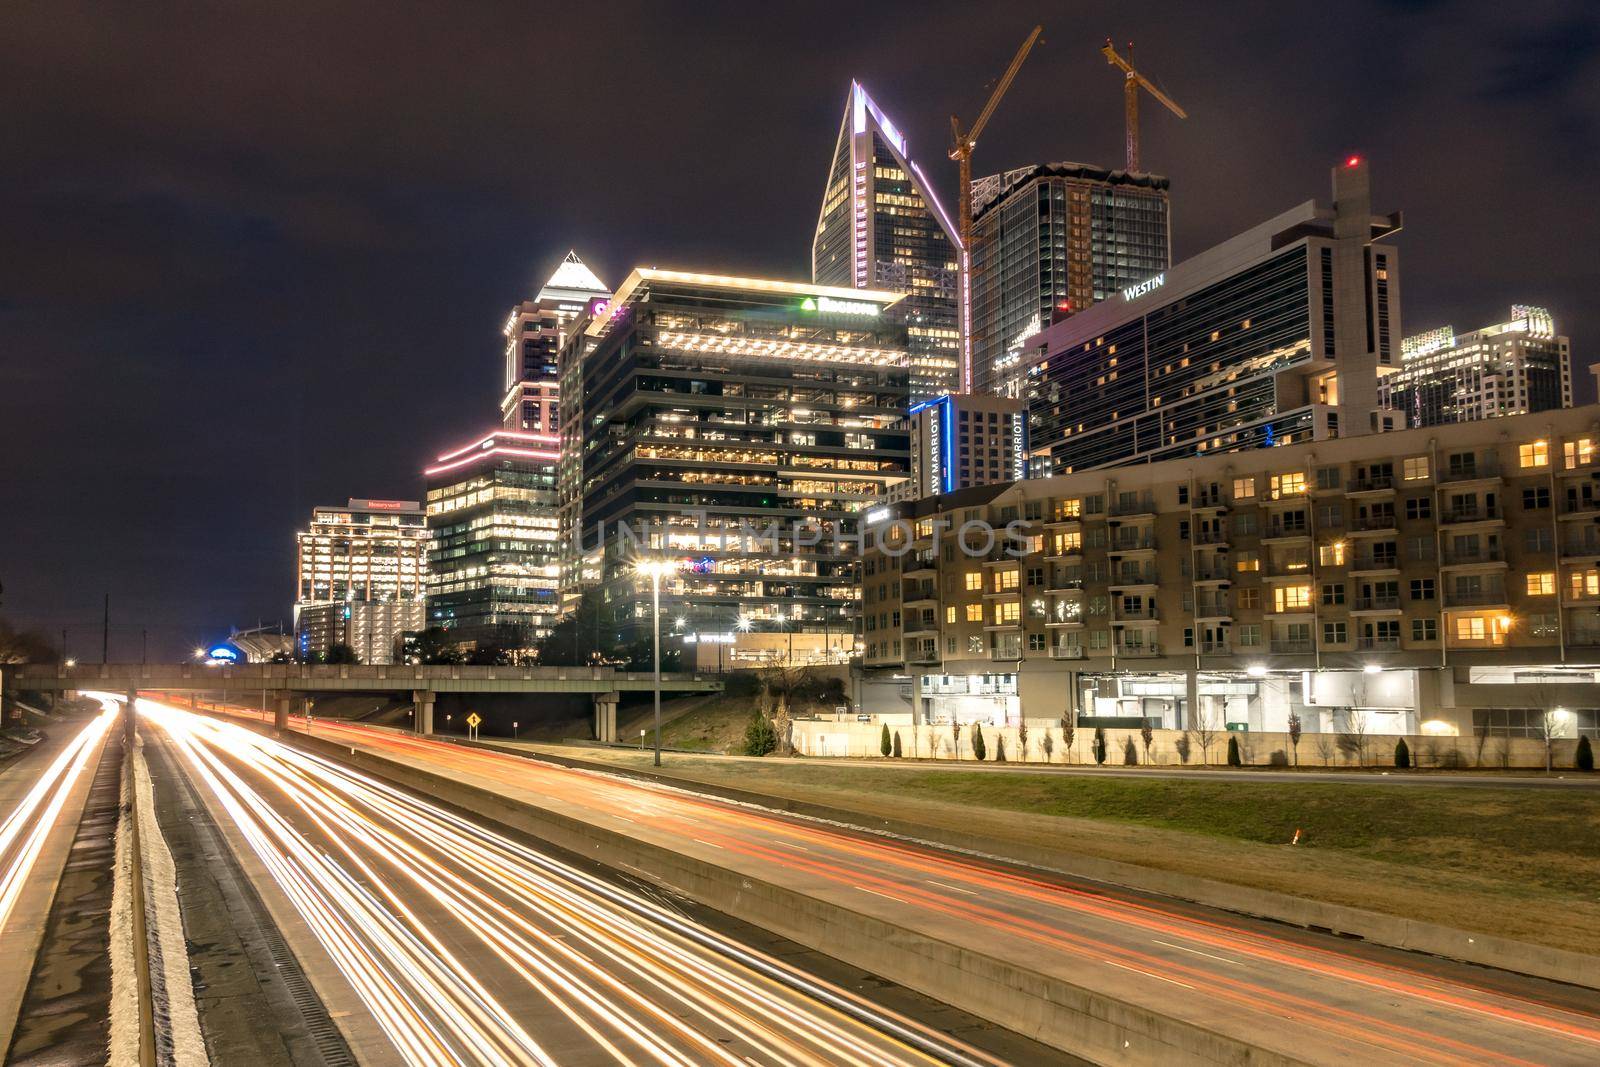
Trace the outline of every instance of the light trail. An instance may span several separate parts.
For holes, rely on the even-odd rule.
[[[1225,919],[1194,914],[1169,905],[1072,884],[908,841],[706,796],[685,788],[595,771],[569,769],[536,760],[353,725],[324,722],[316,729],[330,739],[583,817],[617,817],[666,836],[653,840],[693,853],[697,842],[717,848],[715,862],[781,880],[785,871],[814,885],[819,878],[839,891],[868,893],[912,923],[918,915],[957,921],[997,945],[1009,939],[1018,950],[1060,960],[1075,973],[1106,967],[1158,984],[1193,985],[1225,1011],[1246,1013],[1276,1030],[1289,1025],[1327,1049],[1420,1062],[1510,1062],[1554,1056],[1558,1062],[1593,1062],[1600,1051],[1600,1002],[1585,1011],[1487,987],[1466,968],[1454,976],[1336,950]],[[1150,996],[1169,1000],[1170,989]]]
[[[70,794],[88,768],[92,757],[98,750],[98,744],[117,715],[118,709],[114,701],[102,699],[102,712],[85,724],[0,824],[0,930],[2,934],[31,871]]]
[[[405,1058],[412,1063],[552,1063],[552,1054],[517,1023],[531,1019],[480,984],[468,962],[451,953],[464,931],[550,1011],[552,1032],[588,1040],[597,1058],[630,1064],[846,1064],[873,1067],[912,1063],[994,1064],[988,1055],[735,942],[640,896],[360,773],[233,725],[141,698],[138,712],[167,732],[187,763],[208,786]],[[317,849],[310,837],[328,841],[328,852]],[[443,913],[465,918],[441,925]]]

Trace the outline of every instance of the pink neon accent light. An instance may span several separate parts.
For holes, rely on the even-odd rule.
[[[554,462],[560,459],[559,452],[538,450],[512,448],[503,446],[496,446],[453,461],[426,468],[423,473],[427,475],[442,473],[464,466],[484,457],[502,455],[545,460]]]
[[[552,444],[559,444],[558,435],[529,433],[518,431],[496,430],[470,444],[438,456],[436,462],[445,462],[471,451],[482,450],[493,445],[498,438],[507,438],[515,440]]]

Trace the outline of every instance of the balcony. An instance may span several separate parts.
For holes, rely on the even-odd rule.
[[[1309,538],[1310,534],[1309,526],[1304,523],[1286,523],[1274,521],[1267,524],[1263,530],[1261,535],[1264,540],[1285,540]]]
[[[1600,513],[1600,500],[1590,495],[1570,496],[1563,501],[1561,510],[1563,515],[1572,516],[1586,516]]]
[[[1162,656],[1161,646],[1157,643],[1148,643],[1144,644],[1124,645],[1114,645],[1114,654],[1119,657],[1138,658],[1149,658]]]
[[[935,605],[937,604],[937,595],[934,586],[930,583],[919,584],[906,588],[902,596],[903,602],[906,608]]]
[[[1439,521],[1441,525],[1447,525],[1503,521],[1504,515],[1500,508],[1483,505],[1446,509],[1441,515]]]
[[[1225,546],[1229,544],[1229,537],[1225,531],[1215,530],[1198,531],[1194,536],[1194,545],[1199,546]]]
[[[1349,527],[1350,531],[1358,533],[1383,532],[1394,532],[1397,528],[1396,518],[1393,512],[1355,516]]]
[[[918,619],[908,619],[903,628],[903,634],[907,637],[913,637],[927,635],[938,635],[940,631],[936,617],[931,615]]]
[[[1156,539],[1153,534],[1146,533],[1141,536],[1118,537],[1109,545],[1107,551],[1111,554],[1154,550],[1157,546]]]
[[[1131,622],[1150,622],[1159,621],[1157,608],[1153,604],[1133,609],[1117,607],[1112,618],[1112,623]]]
[[[1044,559],[1048,562],[1060,562],[1081,560],[1083,552],[1081,543],[1070,545],[1056,545],[1047,543],[1044,550]]]
[[[1222,619],[1231,618],[1231,604],[1227,599],[1207,601],[1202,601],[1197,602],[1193,615],[1198,619]]]
[[[1052,594],[1061,593],[1081,593],[1084,588],[1084,580],[1080,575],[1070,577],[1060,577],[1049,579],[1045,591]]]
[[[1563,542],[1561,554],[1564,558],[1600,558],[1600,538],[1570,538]]]
[[[1314,649],[1313,641],[1308,638],[1305,639],[1274,639],[1270,641],[1269,647],[1271,652],[1278,654],[1302,654],[1311,653]]]
[[[1155,515],[1155,505],[1152,493],[1142,493],[1133,501],[1112,503],[1108,510],[1109,515],[1122,518],[1151,516]]]
[[[1503,548],[1496,546],[1483,546],[1476,549],[1459,550],[1445,549],[1442,562],[1444,566],[1460,566],[1480,564],[1506,563],[1506,558]]]
[[[1348,490],[1351,494],[1364,493],[1391,492],[1395,489],[1396,481],[1392,474],[1386,475],[1371,475],[1355,478],[1351,483]]]
[[[1350,574],[1391,572],[1398,570],[1398,555],[1371,555],[1359,554],[1352,559],[1347,569]]]
[[[1565,643],[1570,646],[1585,647],[1600,647],[1600,629],[1586,628],[1569,628],[1565,634]]]
[[[1227,510],[1228,504],[1220,492],[1205,492],[1195,493],[1192,506],[1196,510],[1211,510],[1216,509]]]
[[[906,555],[901,576],[905,578],[919,577],[923,575],[930,575],[936,573],[937,559],[936,553],[929,551],[919,551]]]
[[[1133,568],[1117,571],[1110,576],[1108,584],[1111,589],[1141,586],[1151,586],[1158,585],[1160,580],[1159,571],[1153,567]]]
[[[1234,573],[1227,567],[1220,567],[1202,566],[1195,569],[1194,578],[1195,582],[1232,582]]]
[[[1396,637],[1362,637],[1357,640],[1357,651],[1396,651],[1400,649],[1400,639]]]
[[[1373,596],[1357,597],[1354,602],[1353,610],[1357,612],[1384,612],[1401,610],[1401,602],[1398,595],[1392,596]]]
[[[1313,574],[1309,560],[1268,560],[1264,566],[1261,573],[1264,577],[1277,580],[1286,579],[1302,579],[1309,580]]]
[[[1229,655],[1233,653],[1230,643],[1226,641],[1201,641],[1200,646],[1200,653],[1204,655]]]
[[[1013,646],[1009,645],[993,648],[990,654],[991,661],[1019,661],[1023,658],[1020,644]]]
[[[1504,607],[1508,605],[1505,588],[1494,587],[1478,590],[1445,590],[1444,603],[1447,608],[1465,608]]]
[[[1455,467],[1447,467],[1439,472],[1437,480],[1441,483],[1455,483],[1480,480],[1499,479],[1501,475],[1498,462],[1484,462]]]
[[[1080,645],[1056,645],[1050,647],[1050,658],[1054,659],[1069,660],[1085,659],[1086,655],[1084,647]]]
[[[935,644],[929,647],[913,649],[906,654],[906,663],[921,665],[936,664],[941,661]]]

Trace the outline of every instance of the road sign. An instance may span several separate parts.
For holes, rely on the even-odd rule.
[[[472,712],[467,716],[466,721],[467,725],[472,728],[476,728],[481,724],[482,719],[476,712]]]

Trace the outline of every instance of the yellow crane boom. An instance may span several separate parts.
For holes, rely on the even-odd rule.
[[[972,224],[973,209],[971,189],[971,157],[979,136],[1012,83],[1021,66],[1042,33],[1042,25],[1036,25],[1016,53],[1007,69],[996,85],[987,102],[970,128],[963,133],[957,116],[951,116],[952,146],[948,156],[958,164],[959,180],[958,201],[959,221],[959,316],[961,388],[963,392],[971,392],[973,387],[970,280]]]
[[[1123,71],[1126,136],[1126,170],[1141,171],[1139,139],[1139,90],[1142,88],[1179,118],[1187,118],[1187,113],[1166,94],[1159,89],[1134,67],[1132,60],[1133,45],[1129,42],[1127,59],[1118,54],[1109,37],[1100,50],[1109,64]]]

